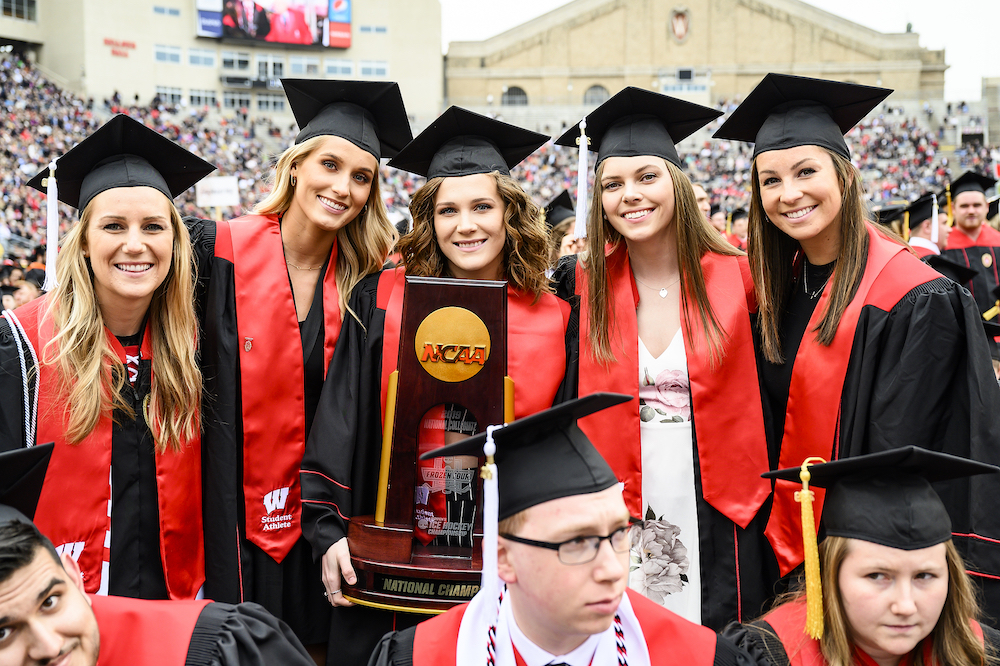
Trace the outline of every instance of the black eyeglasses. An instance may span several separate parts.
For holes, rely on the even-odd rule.
[[[557,551],[560,562],[569,565],[584,564],[596,559],[602,541],[607,540],[615,552],[620,553],[628,552],[631,544],[631,534],[634,527],[642,522],[636,519],[630,519],[630,525],[618,529],[606,536],[582,536],[558,543],[527,539],[508,534],[498,535],[513,542]]]

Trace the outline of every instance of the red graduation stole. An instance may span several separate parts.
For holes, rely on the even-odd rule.
[[[534,296],[517,291],[508,285],[507,358],[507,374],[513,379],[515,388],[515,417],[522,418],[550,407],[565,374],[565,333],[569,317],[569,305],[552,294],[543,294],[537,303],[532,304]],[[405,276],[403,267],[381,272],[377,289],[377,307],[386,311],[382,350],[381,379],[381,411],[383,424],[389,375],[397,369]],[[488,424],[479,424],[482,430]]]
[[[683,315],[682,330],[689,376],[703,494],[706,501],[733,522],[745,528],[770,493],[770,483],[759,476],[769,467],[749,312],[756,307],[746,258],[705,253],[701,259],[709,300],[726,337],[723,360],[713,368],[707,341],[703,338],[696,304],[692,301]],[[639,301],[624,242],[607,257],[608,286],[615,325],[611,340],[616,362],[607,366],[595,361],[590,343],[586,275],[581,264],[577,262],[576,283],[580,301],[579,396],[601,391],[613,391],[638,396],[638,340],[636,310]],[[640,425],[637,399],[580,419],[579,424],[624,484],[625,501],[632,515],[642,515]]]
[[[980,233],[975,240],[971,238],[958,226],[953,227],[952,231],[948,237],[947,250],[974,247],[1000,247],[1000,231],[995,230],[989,225],[984,223],[980,229]]]
[[[818,344],[814,334],[829,301],[833,280],[828,281],[811,317],[794,361],[778,468],[799,467],[806,458],[817,455],[829,460],[836,455],[843,387],[858,322],[863,308],[869,304],[887,312],[914,287],[942,276],[915,257],[903,246],[882,236],[868,224],[869,250],[864,274],[855,296],[843,314],[832,344],[828,347]],[[800,507],[793,497],[799,483],[776,480],[773,505],[765,533],[771,543],[783,577],[803,560]],[[821,515],[824,492],[815,487],[814,513]]]
[[[110,414],[103,415],[94,430],[79,444],[71,445],[64,438],[68,420],[65,398],[58,389],[59,383],[58,368],[41,363],[45,347],[53,336],[53,321],[47,315],[51,297],[45,296],[19,308],[16,313],[39,357],[39,398],[36,442],[44,443],[52,441],[56,443],[49,465],[34,521],[41,531],[56,545],[83,543],[77,562],[81,569],[86,590],[94,594],[100,588],[102,565],[105,559],[105,537],[111,526],[108,508],[111,497],[109,477],[111,467],[113,422]],[[193,599],[205,581],[202,525],[201,460],[200,435],[184,442],[181,452],[155,452],[160,549],[167,589],[171,599]],[[151,331],[147,321],[140,352],[143,359],[152,359]],[[105,329],[108,341],[124,365],[125,353],[117,338]]]
[[[217,224],[216,256],[233,262],[239,356],[243,434],[243,483],[247,538],[280,563],[301,535],[301,493],[299,471],[305,445],[304,369],[300,330],[282,247],[279,218],[252,215]],[[341,328],[341,319],[336,281],[337,245],[334,241],[323,284],[324,332],[324,366],[328,367]]]
[[[141,600],[119,597],[90,597],[101,638],[98,666],[184,666],[192,637],[198,618],[209,601],[205,600],[189,601],[157,601]]]

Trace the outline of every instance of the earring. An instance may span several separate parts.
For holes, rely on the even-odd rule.
[[[297,183],[297,179],[295,175],[294,174],[290,176],[290,183],[291,187],[295,187]]]
[[[366,203],[365,205],[362,209],[359,215],[362,216],[366,214],[368,209],[368,207]]]

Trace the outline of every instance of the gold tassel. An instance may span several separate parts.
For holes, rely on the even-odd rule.
[[[803,540],[806,586],[807,613],[805,631],[810,637],[817,640],[822,638],[824,629],[823,603],[816,530],[812,504],[814,493],[808,488],[811,477],[808,466],[817,462],[826,463],[824,459],[817,457],[809,457],[802,463],[800,473],[803,489],[795,493],[794,499],[801,504],[801,517]]]
[[[949,183],[946,187],[947,220],[947,226],[952,227],[954,223],[953,214],[952,197]]]
[[[985,321],[990,321],[996,317],[1000,312],[1000,300],[998,300],[992,308],[983,313],[983,317]]]
[[[731,236],[732,232],[732,221],[733,213],[729,212],[727,215],[726,224],[726,234]]]
[[[910,229],[909,220],[910,214],[908,210],[904,214],[904,218],[902,226],[903,236],[904,240],[908,242],[910,235]]]

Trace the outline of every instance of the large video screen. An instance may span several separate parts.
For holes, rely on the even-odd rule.
[[[197,32],[198,36],[339,48],[348,48],[351,43],[351,0],[197,0],[198,19]]]

